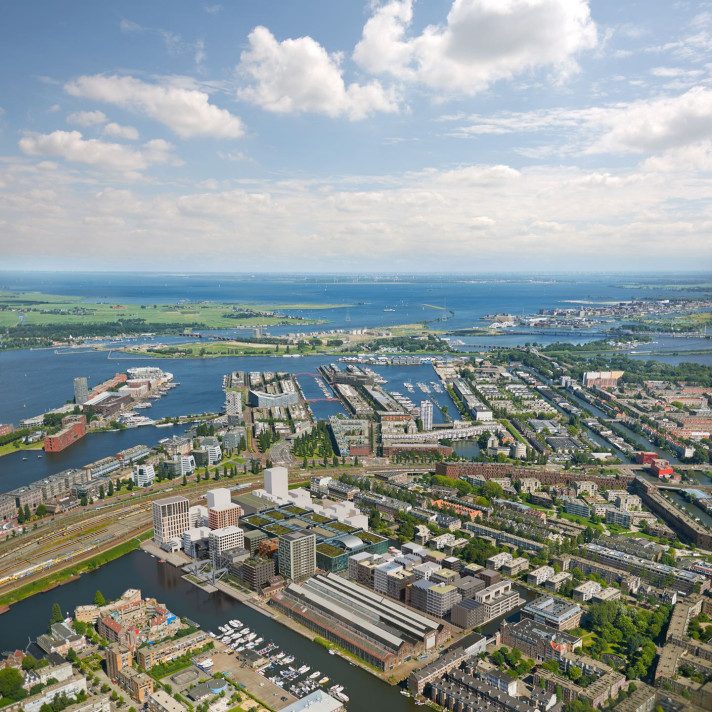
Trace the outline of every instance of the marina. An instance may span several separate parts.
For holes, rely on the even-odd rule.
[[[258,673],[277,686],[286,690],[297,699],[303,697],[318,689],[325,689],[330,680],[328,676],[323,674],[318,670],[309,674],[312,668],[304,663],[299,668],[294,667],[296,656],[280,649],[277,643],[271,641],[264,645],[264,638],[251,630],[238,619],[232,619],[225,624],[218,626],[221,637],[209,630],[209,635],[230,648],[229,654],[233,654],[248,664],[244,651],[254,651],[258,658],[256,663],[252,657],[252,665]],[[343,685],[335,684],[328,688],[328,693],[345,703],[349,701]]]

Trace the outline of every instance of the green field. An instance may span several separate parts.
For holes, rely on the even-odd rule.
[[[83,302],[74,297],[61,297],[37,293],[15,294],[1,292],[0,297],[0,327],[12,327],[20,324],[32,326],[79,324],[85,325],[100,324],[122,320],[141,319],[148,323],[176,326],[191,326],[198,324],[203,328],[232,328],[297,323],[322,323],[316,319],[300,319],[275,313],[272,308],[212,302],[205,302],[186,304],[132,304]],[[291,306],[286,304],[282,308],[312,308],[305,305]]]

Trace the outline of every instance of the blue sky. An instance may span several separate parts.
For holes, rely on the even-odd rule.
[[[342,1],[54,3],[4,2],[0,30],[0,242],[6,269],[145,269],[213,271],[454,271],[604,269],[699,269],[712,265],[710,174],[712,167],[712,7],[711,3],[560,0],[423,0]]]

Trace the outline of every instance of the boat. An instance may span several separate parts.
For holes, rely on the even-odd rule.
[[[318,678],[321,674],[320,671],[317,671],[315,672],[309,676],[309,679],[314,679]]]
[[[321,678],[318,682],[319,685],[323,685],[327,683],[328,682],[330,678],[328,676],[324,676],[326,677]]]
[[[304,665],[297,670],[297,671],[300,675],[303,674],[307,673],[311,669],[310,666]]]
[[[330,655],[334,655],[336,654],[336,650],[334,648],[330,648],[328,651]]]
[[[24,461],[29,459],[26,457],[22,457],[23,462]]]

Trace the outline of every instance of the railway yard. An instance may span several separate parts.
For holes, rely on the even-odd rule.
[[[54,574],[140,536],[152,528],[152,500],[167,496],[169,492],[179,490],[181,495],[188,497],[192,504],[198,503],[205,491],[215,487],[213,479],[190,483],[185,487],[168,482],[163,487],[155,486],[147,492],[124,497],[115,501],[102,500],[95,506],[58,515],[20,537],[9,538],[0,544],[0,598],[22,585],[36,581],[50,574]],[[263,485],[252,474],[227,484],[247,492]],[[296,472],[289,477],[296,483],[308,481],[303,473]]]

